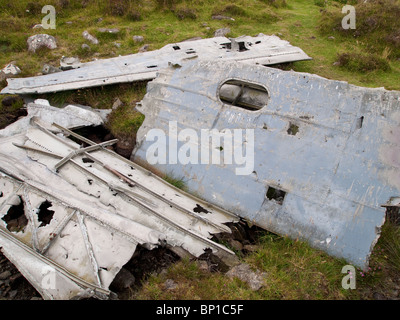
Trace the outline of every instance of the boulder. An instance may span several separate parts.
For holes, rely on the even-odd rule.
[[[53,49],[57,48],[56,40],[53,36],[46,34],[37,34],[32,36],[27,39],[28,49],[28,51],[35,53],[39,48],[45,47],[49,49]]]

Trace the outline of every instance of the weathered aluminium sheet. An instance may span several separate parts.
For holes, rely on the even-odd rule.
[[[227,265],[237,264],[236,254],[224,246],[211,240],[213,234],[231,231],[224,223],[238,221],[238,217],[190,195],[170,185],[148,171],[107,149],[115,140],[97,144],[76,134],[62,126],[47,122],[38,117],[32,116],[24,131],[0,138],[0,249],[42,295],[46,299],[71,299],[87,297],[110,298],[109,286],[120,269],[130,260],[138,244],[150,249],[160,246],[166,246],[177,253],[197,257],[209,249]],[[61,111],[64,116],[69,113]]]
[[[379,236],[381,227],[385,220],[385,204],[397,205],[400,193],[400,92],[386,90],[382,88],[362,88],[340,81],[328,80],[316,75],[223,61],[199,61],[162,71],[157,78],[148,84],[147,93],[136,108],[145,115],[145,120],[137,135],[137,146],[132,155],[134,161],[183,178],[189,190],[204,199],[275,233],[305,240],[332,255],[343,258],[357,266],[366,267],[371,251]],[[247,161],[236,161],[228,151],[234,149],[232,138],[237,130],[242,131],[236,146]],[[221,161],[214,164],[204,152],[219,152]],[[207,131],[212,139],[201,140],[201,134]],[[213,146],[212,137],[221,139]]]
[[[8,79],[8,86],[1,91],[2,94],[29,94],[53,92],[127,82],[143,80],[150,80],[156,77],[158,71],[167,67],[169,63],[184,63],[191,60],[217,60],[238,61],[246,63],[265,65],[311,59],[303,50],[276,36],[259,35],[255,37],[246,36],[230,39],[223,37],[217,37],[192,41],[169,44],[158,50],[99,60],[82,64],[76,69],[39,76],[24,78],[14,78]]]

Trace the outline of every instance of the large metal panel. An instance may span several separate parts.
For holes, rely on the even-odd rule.
[[[162,172],[168,172],[184,178],[191,192],[268,230],[295,238],[305,239],[313,246],[361,267],[367,267],[371,251],[379,236],[381,227],[385,219],[385,209],[381,206],[400,194],[400,93],[379,88],[362,88],[340,81],[328,80],[315,75],[222,61],[188,63],[179,68],[171,68],[160,73],[158,77],[148,84],[147,94],[136,108],[145,115],[145,120],[137,135],[137,146],[132,155],[134,161],[152,166]],[[197,148],[199,154],[207,149],[201,142],[201,132],[206,129],[233,134],[235,130],[251,130],[253,134],[239,142],[239,146],[244,147],[253,142],[253,149],[242,149],[254,152],[253,156],[249,153],[249,161],[254,159],[251,168],[239,176],[237,170],[245,165],[223,160],[218,165],[202,162],[199,155],[197,163],[174,161],[182,148],[193,150]],[[249,110],[239,103],[235,105],[223,101],[221,86],[229,80],[255,87],[264,87],[268,95],[264,106],[260,109]],[[166,148],[166,160],[164,164],[153,154],[155,149],[154,128],[165,134]],[[199,139],[177,139],[184,129],[192,129]],[[222,160],[230,141],[226,141],[218,147]]]

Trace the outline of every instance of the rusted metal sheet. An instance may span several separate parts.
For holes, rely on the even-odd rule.
[[[311,59],[303,50],[276,36],[259,35],[255,37],[245,36],[229,39],[225,37],[217,37],[192,41],[169,44],[158,50],[99,60],[79,64],[76,69],[39,76],[24,78],[16,78],[8,79],[8,86],[1,91],[2,94],[21,94],[44,93],[98,86],[143,80],[150,80],[156,77],[158,71],[167,67],[169,63],[181,64],[191,60],[221,60],[238,61],[246,63],[265,65]]]
[[[211,240],[212,234],[231,231],[224,223],[239,221],[236,216],[172,186],[146,170],[109,150],[105,147],[115,141],[97,144],[55,123],[49,123],[37,117],[32,117],[25,131],[0,139],[0,249],[42,295],[46,299],[70,299],[94,296],[105,299],[112,295],[108,287],[118,272],[132,256],[138,244],[150,249],[160,246],[165,246],[178,253],[183,252],[198,258],[208,248],[228,265],[237,264],[237,258],[231,250]],[[68,138],[72,136],[78,143]]]
[[[372,249],[379,237],[381,227],[385,220],[385,204],[398,205],[400,192],[400,92],[358,87],[341,81],[327,80],[319,76],[231,62],[213,61],[190,62],[179,67],[162,71],[157,78],[148,84],[147,93],[136,108],[145,115],[145,120],[137,135],[137,146],[132,155],[134,161],[185,179],[188,189],[200,197],[275,233],[306,240],[313,246],[347,260],[357,266],[366,267]],[[242,130],[242,135],[237,143],[241,155],[248,154],[247,161],[237,161],[227,152],[236,146],[231,142],[236,130]],[[201,140],[204,131],[221,139],[214,146],[209,138]],[[213,152],[219,153],[220,163],[208,161]],[[159,141],[166,143],[165,149]]]

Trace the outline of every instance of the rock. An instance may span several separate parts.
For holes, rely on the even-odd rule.
[[[13,290],[9,292],[9,297],[10,299],[14,299],[16,296],[18,292],[18,290]]]
[[[230,28],[220,28],[222,29],[217,29],[214,34],[214,37],[224,37],[229,33],[231,32]]]
[[[113,45],[118,48],[122,47],[121,46],[121,43],[117,42],[113,42]]]
[[[98,28],[98,31],[102,33],[110,33],[115,34],[121,31],[117,28]]]
[[[3,81],[4,79],[11,78],[16,75],[21,73],[21,69],[12,63],[10,63],[4,67],[0,72],[1,73],[0,80]]]
[[[330,36],[329,35],[328,39],[332,40],[336,38],[334,36]]]
[[[35,53],[39,48],[45,47],[49,49],[53,49],[57,48],[56,40],[53,36],[46,34],[37,34],[32,36],[27,39],[28,49],[28,51]]]
[[[383,294],[376,292],[373,294],[373,298],[376,300],[387,300],[387,299]]]
[[[62,70],[56,67],[52,66],[48,64],[44,64],[43,68],[42,69],[42,73],[45,74],[49,74],[58,72],[62,72]]]
[[[33,26],[32,29],[43,29],[43,25],[41,24],[37,24]]]
[[[5,96],[2,101],[2,105],[5,107],[10,107],[14,104],[19,101],[23,101],[23,99],[21,97],[17,96]]]
[[[133,274],[131,272],[124,268],[122,268],[118,273],[114,279],[110,286],[113,290],[121,292],[122,291],[132,286],[135,282],[135,278]]]
[[[113,110],[117,109],[123,105],[123,102],[118,98],[116,98],[113,104],[112,109]]]
[[[213,18],[211,19],[218,20],[228,20],[235,21],[235,19],[231,17],[220,15],[215,15],[211,17]]]
[[[245,250],[249,252],[255,252],[258,248],[258,246],[256,245],[246,245],[242,248]]]
[[[139,48],[138,52],[146,52],[148,50],[149,46],[149,44],[146,44],[144,45],[140,48]]]
[[[87,44],[85,43],[81,45],[81,48],[85,50],[90,50],[90,46]]]
[[[264,278],[266,275],[266,273],[262,273],[258,271],[256,272],[252,271],[249,265],[243,263],[237,266],[236,266],[229,270],[226,274],[228,277],[232,278],[236,277],[243,281],[247,283],[251,289],[251,290],[256,291],[260,289],[264,284]]]
[[[230,246],[234,249],[238,251],[240,251],[244,248],[243,247],[242,243],[236,240],[233,240],[233,239],[229,241]]]
[[[82,35],[85,39],[89,41],[93,44],[98,44],[99,42],[97,38],[92,35],[86,30],[82,33]]]
[[[167,279],[164,284],[164,288],[167,290],[173,290],[177,288],[179,286],[171,279]]]
[[[333,63],[333,66],[340,66],[340,62],[338,61],[337,61]]]
[[[11,275],[11,272],[8,270],[5,271],[1,273],[0,274],[0,280],[4,280],[8,279]]]
[[[209,271],[209,267],[207,261],[201,260],[197,260],[197,262],[199,270],[204,271]]]
[[[119,139],[115,146],[115,151],[120,155],[124,157],[129,159],[130,156],[134,147],[134,143],[130,141],[126,140]]]
[[[143,36],[135,35],[132,37],[134,42],[137,43],[142,42],[144,41],[144,37]]]

